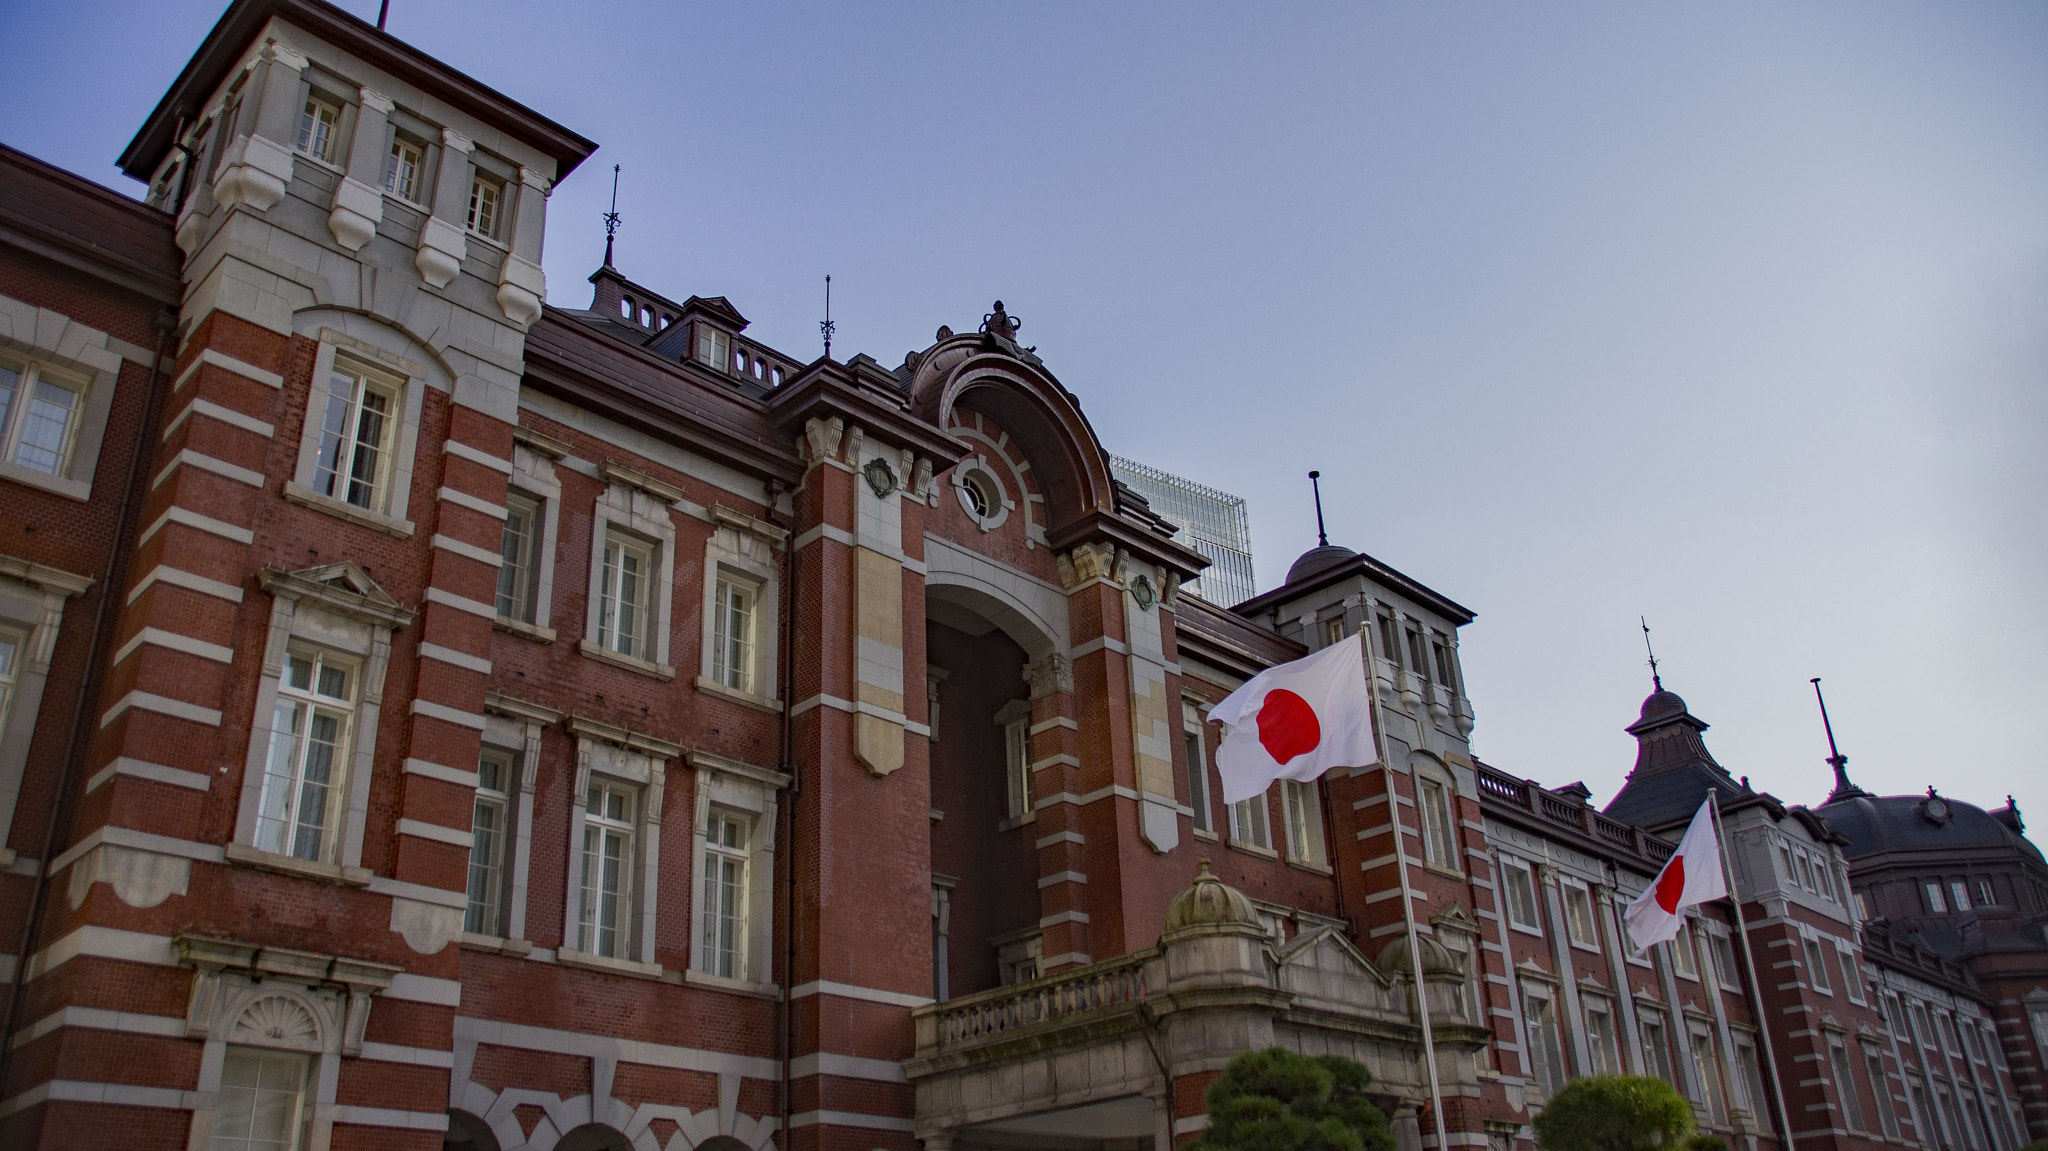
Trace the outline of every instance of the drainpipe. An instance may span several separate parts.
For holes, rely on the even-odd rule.
[[[777,503],[785,490],[779,480],[771,480],[768,485],[768,519],[789,531],[782,554],[782,654],[779,689],[782,705],[779,741],[779,767],[791,779],[780,807],[780,854],[784,860],[785,880],[784,919],[785,950],[780,992],[781,1034],[778,1038],[780,1071],[780,1144],[786,1148],[790,1143],[792,1057],[795,1035],[792,991],[794,980],[797,879],[794,806],[801,789],[801,778],[792,756],[796,623],[795,511],[801,488],[791,492],[792,514],[784,524]]]

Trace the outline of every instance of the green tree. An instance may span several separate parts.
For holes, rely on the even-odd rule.
[[[1307,1057],[1276,1046],[1236,1056],[1204,1095],[1210,1126],[1190,1151],[1392,1151],[1394,1145],[1385,1114],[1367,1098],[1371,1073],[1358,1062],[1336,1056]]]
[[[1647,1151],[1676,1147],[1696,1131],[1692,1106],[1664,1081],[1650,1076],[1598,1075],[1573,1079],[1549,1100],[1533,1124],[1541,1151]]]

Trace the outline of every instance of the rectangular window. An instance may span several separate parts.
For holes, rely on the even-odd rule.
[[[393,434],[397,426],[398,389],[338,363],[329,375],[312,486],[320,494],[369,510],[381,511],[386,503]]]
[[[1757,1048],[1748,1037],[1738,1036],[1734,1039],[1736,1061],[1744,1090],[1748,1098],[1748,1107],[1758,1126],[1767,1133],[1771,1127],[1772,1108],[1766,1095]]]
[[[713,611],[713,680],[740,692],[752,692],[754,675],[756,592],[752,585],[721,577],[715,585]]]
[[[1191,707],[1184,708],[1184,748],[1188,775],[1190,803],[1193,813],[1192,822],[1195,830],[1209,832],[1214,830],[1210,805],[1209,783],[1205,752],[1205,741],[1199,713]]]
[[[496,238],[501,213],[501,206],[503,194],[502,186],[496,181],[479,174],[473,181],[467,209],[467,230],[487,238]]]
[[[731,361],[730,338],[726,332],[699,322],[695,327],[696,347],[696,357],[699,362],[721,372],[727,371]]]
[[[1436,682],[1447,690],[1455,692],[1454,662],[1449,645],[1440,638],[1432,642]]]
[[[496,602],[497,613],[500,617],[530,623],[536,619],[542,528],[542,507],[540,501],[516,491],[507,495],[506,508],[507,514],[503,530]]]
[[[1814,991],[1825,994],[1832,994],[1824,960],[1824,950],[1819,940],[1807,935],[1802,941],[1811,986]]]
[[[19,657],[25,638],[18,632],[0,631],[0,738],[4,738],[9,711],[19,677]]]
[[[744,978],[747,970],[745,952],[748,883],[747,879],[749,824],[743,817],[714,807],[710,813],[705,833],[699,918],[703,961],[709,974],[730,978]]]
[[[1976,881],[1976,895],[1978,906],[1995,906],[1997,903],[1992,882],[1989,878],[1981,878]]]
[[[1541,930],[1533,877],[1528,865],[1515,861],[1502,860],[1501,879],[1508,922],[1515,928],[1541,935]]]
[[[1235,841],[1262,849],[1271,849],[1270,824],[1265,794],[1261,794],[1231,805],[1231,837]]]
[[[1847,995],[1852,1002],[1863,1003],[1864,999],[1860,966],[1853,952],[1845,947],[1838,949],[1838,957],[1841,967]]]
[[[1281,784],[1290,859],[1318,866],[1325,865],[1325,849],[1320,807],[1314,784],[1284,779]]]
[[[1345,637],[1345,621],[1340,617],[1323,621],[1323,643],[1325,647],[1334,645],[1341,642]]]
[[[1915,1042],[1924,1047],[1931,1047],[1933,1043],[1933,1033],[1924,1005],[1916,1001],[1909,1005],[1909,1016],[1912,1023]]]
[[[1867,893],[1859,891],[1855,893],[1855,908],[1858,915],[1859,921],[1867,921],[1872,918]]]
[[[480,756],[472,824],[473,843],[470,856],[464,930],[474,934],[497,936],[504,934],[502,913],[510,802],[517,760],[513,753],[485,746]]]
[[[1799,871],[1799,875],[1802,885],[1810,891],[1818,892],[1819,888],[1815,877],[1811,858],[1807,853],[1801,851],[1796,853],[1795,858]]]
[[[1423,641],[1420,633],[1412,629],[1406,629],[1405,634],[1408,646],[1408,667],[1419,676],[1426,676],[1428,672],[1428,664],[1424,654]]]
[[[1005,778],[1007,782],[1007,809],[1009,819],[1020,819],[1032,812],[1034,801],[1028,742],[1028,719],[1019,719],[1004,725]]]
[[[1953,909],[1957,912],[1967,911],[1971,909],[1967,886],[1962,880],[1950,881],[1949,888],[1952,897]]]
[[[633,888],[633,853],[635,793],[630,787],[595,778],[588,789],[582,844],[581,873],[581,902],[578,949],[596,955],[613,958],[628,958]]]
[[[1417,781],[1425,858],[1433,866],[1450,870],[1458,870],[1458,844],[1447,790],[1441,782],[1417,776]]]
[[[1888,1139],[1898,1139],[1899,1131],[1880,1049],[1874,1044],[1864,1043],[1862,1047],[1866,1071],[1873,1093],[1875,1106],[1881,1130]]]
[[[1568,937],[1574,945],[1595,950],[1599,949],[1597,922],[1591,892],[1583,882],[1567,879],[1560,882]]]
[[[1789,886],[1795,886],[1799,883],[1797,870],[1790,847],[1781,841],[1777,846],[1780,865],[1784,873]]]
[[[1377,617],[1380,634],[1380,642],[1378,656],[1387,660],[1397,668],[1401,666],[1401,658],[1396,625],[1390,615],[1382,614]]]
[[[1705,1092],[1707,1108],[1712,1126],[1725,1126],[1727,1122],[1724,1086],[1720,1074],[1719,1062],[1711,1034],[1704,1031],[1694,1031],[1689,1034],[1691,1055],[1698,1078]]]
[[[1947,1052],[1953,1054],[1960,1054],[1961,1050],[1952,1018],[1947,1012],[1936,1012],[1935,1017],[1942,1040],[1943,1049]]]
[[[46,475],[63,475],[67,469],[83,406],[85,384],[52,372],[36,362],[0,362],[0,459]]]
[[[1643,1051],[1643,1061],[1647,1073],[1662,1079],[1668,1083],[1674,1083],[1668,1038],[1664,1018],[1661,1013],[1645,1010],[1639,1015],[1639,1028]]]
[[[1525,989],[1531,1060],[1540,1093],[1547,1098],[1555,1094],[1567,1080],[1557,1019],[1553,1000],[1546,995],[1528,995]]]
[[[216,1099],[211,1147],[214,1151],[298,1151],[305,1122],[304,1093],[308,1062],[305,1055],[232,1046],[226,1049],[222,1064],[219,1092]]]
[[[354,705],[354,668],[323,653],[295,650],[288,652],[275,707],[256,824],[256,848],[307,860],[331,861],[343,781],[348,762]]]
[[[1618,1074],[1621,1068],[1615,1045],[1616,1032],[1611,1005],[1608,1000],[1600,996],[1587,995],[1581,997],[1593,1074]]]
[[[1689,922],[1680,927],[1678,934],[1666,944],[1676,972],[1686,978],[1697,980],[1699,976],[1696,956],[1693,949],[1692,928]]]
[[[650,650],[652,579],[655,568],[653,545],[613,533],[606,539],[600,575],[598,641],[602,648],[635,658],[646,659]]]
[[[1721,985],[1732,988],[1737,986],[1738,972],[1734,942],[1731,936],[1713,932],[1711,936],[1711,946],[1717,978]]]
[[[2028,1015],[2031,1028],[2042,1063],[2048,1063],[2048,1007],[2029,1007]]]
[[[384,190],[406,201],[417,204],[422,202],[422,148],[417,144],[402,138],[394,138],[387,160],[384,179]]]
[[[340,113],[336,106],[317,97],[309,97],[302,112],[297,133],[296,148],[301,153],[322,161],[332,161],[335,135]]]
[[[1853,1072],[1845,1045],[1841,1039],[1830,1035],[1827,1041],[1830,1068],[1834,1078],[1846,1126],[1851,1132],[1860,1133],[1866,1128],[1853,1078]]]
[[[1946,913],[1947,908],[1941,884],[1937,882],[1926,882],[1923,887],[1929,912],[1937,914]]]

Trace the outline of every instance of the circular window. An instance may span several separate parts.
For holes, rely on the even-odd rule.
[[[993,530],[1005,521],[1009,509],[1004,497],[1002,484],[984,462],[978,459],[963,464],[956,474],[955,483],[962,507],[983,531]]]

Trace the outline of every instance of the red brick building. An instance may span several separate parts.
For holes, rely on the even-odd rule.
[[[588,310],[547,307],[540,265],[548,191],[590,155],[592,142],[317,0],[240,0],[228,10],[121,158],[145,203],[0,150],[0,925],[7,1004],[0,1142],[15,1147],[596,1149],[1157,1147],[1190,1140],[1206,1125],[1201,1093],[1235,1052],[1275,1043],[1370,1065],[1403,1146],[1530,1148],[1529,1118],[1567,1077],[1617,1069],[1666,1076],[1743,1151],[1794,1145],[2012,1151],[1995,1123],[1954,1141],[1923,1123],[1868,976],[1836,831],[1727,777],[1682,701],[1660,690],[1643,707],[1638,768],[1607,812],[1479,763],[1456,648],[1471,611],[1370,557],[1326,545],[1301,557],[1282,586],[1226,611],[1180,590],[1204,561],[1112,474],[1087,418],[1002,306],[890,367],[864,355],[804,362],[754,341],[725,297],[674,298],[601,267]],[[1386,748],[1381,763],[1221,804],[1206,710],[1260,669],[1365,633]],[[1707,787],[1720,788],[1763,996],[1760,1008],[1726,907],[1705,908],[1681,942],[1640,958],[1624,947],[1617,910],[1650,879]],[[2003,1062],[1974,1082],[2012,1093]]]

